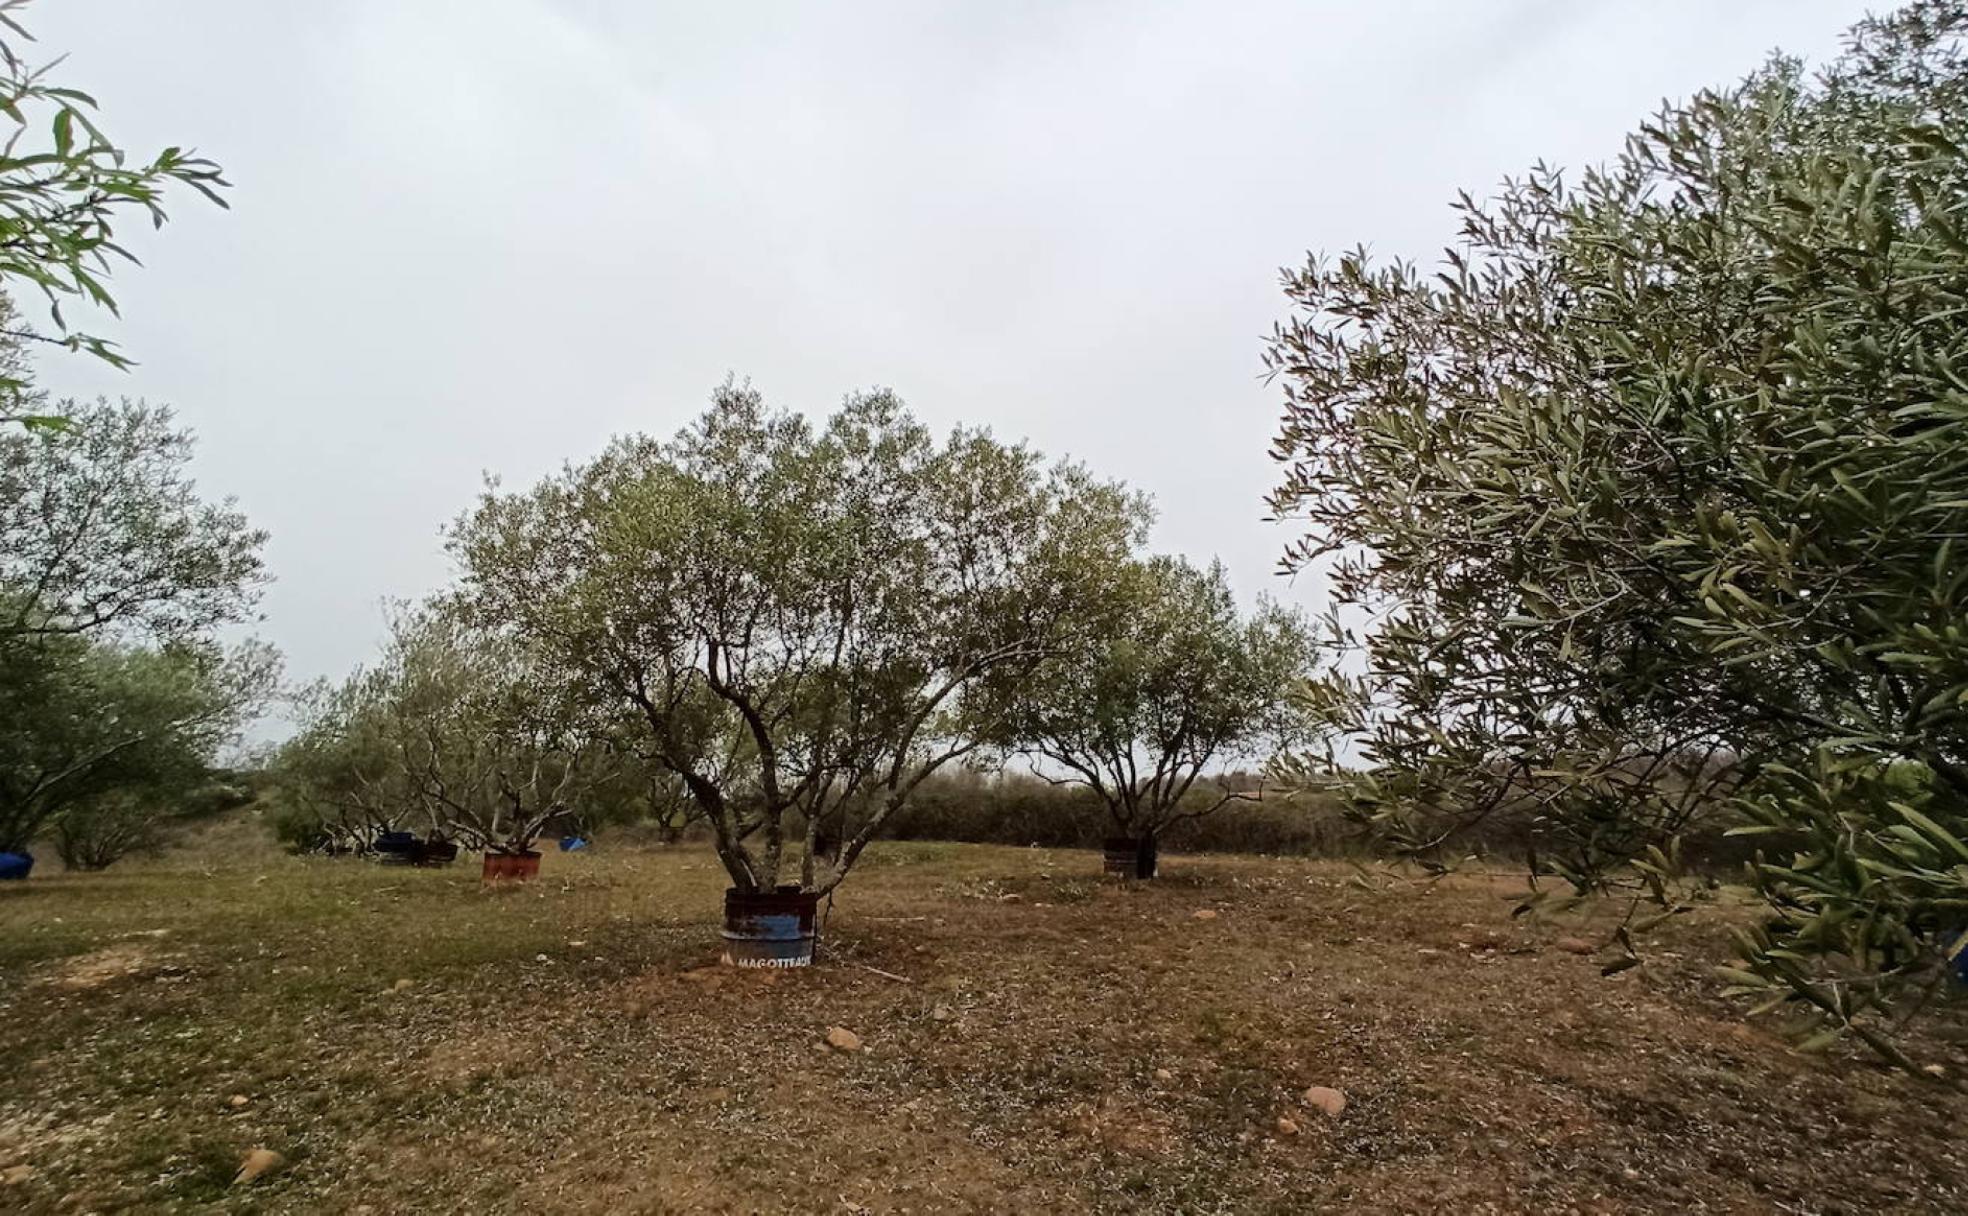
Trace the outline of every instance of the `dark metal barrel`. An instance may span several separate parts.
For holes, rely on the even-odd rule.
[[[419,842],[413,854],[413,864],[420,867],[432,868],[450,865],[458,856],[459,846],[454,842],[437,838],[431,838]]]
[[[1112,876],[1136,879],[1153,879],[1158,872],[1158,850],[1156,841],[1151,838],[1140,839],[1117,837],[1106,839],[1103,848],[1103,872]]]
[[[411,865],[418,842],[414,833],[408,831],[390,830],[377,833],[371,847],[382,865]]]
[[[812,965],[815,943],[815,912],[819,895],[791,886],[783,886],[772,892],[743,892],[728,888],[725,897],[724,949],[721,960],[726,965],[748,968],[791,968]]]

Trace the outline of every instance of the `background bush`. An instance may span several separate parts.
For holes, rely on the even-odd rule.
[[[1056,785],[1029,774],[961,772],[933,777],[917,789],[908,806],[891,821],[886,837],[903,840],[942,840],[1013,845],[1096,849],[1118,832],[1101,798],[1082,786]],[[1233,802],[1207,818],[1182,822],[1169,830],[1160,843],[1174,852],[1240,852],[1291,855],[1342,855],[1366,848],[1365,832],[1345,818],[1337,801],[1319,793],[1299,793],[1289,797],[1273,795],[1260,802]],[[1206,805],[1219,795],[1215,787],[1200,787],[1189,794],[1194,803]],[[1255,787],[1254,779],[1241,779],[1245,787]]]

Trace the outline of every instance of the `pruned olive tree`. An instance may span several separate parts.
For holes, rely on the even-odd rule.
[[[1004,682],[1011,744],[1033,759],[1042,775],[1086,786],[1104,802],[1117,832],[1135,847],[1137,877],[1153,877],[1159,836],[1177,823],[1213,814],[1231,802],[1261,796],[1228,788],[1197,789],[1203,774],[1254,761],[1262,764],[1311,740],[1313,725],[1296,690],[1315,673],[1313,631],[1302,615],[1265,600],[1251,614],[1241,612],[1220,562],[1202,571],[1180,558],[1158,557],[1128,564],[1103,581],[1102,626],[1086,643],[1058,656],[1030,677]]]
[[[418,828],[487,853],[528,853],[549,822],[582,815],[590,799],[616,796],[608,787],[618,766],[604,717],[554,686],[510,637],[473,630],[440,603],[400,611],[392,621],[390,639],[377,663],[309,696],[309,718],[281,751],[276,767],[292,816],[284,831],[293,844],[365,847],[384,831]]]
[[[601,715],[540,677],[526,651],[509,636],[470,629],[440,606],[401,615],[382,665],[383,717],[388,742],[407,785],[443,833],[481,852],[527,854],[550,821],[573,814],[613,771],[614,763]]]
[[[1524,813],[1534,818],[1535,868],[1585,892],[1636,879],[1671,910],[1670,843],[1699,816],[1734,813],[1773,833],[1754,875],[1774,914],[1749,944],[1740,983],[1877,1043],[1883,1012],[1945,981],[1947,952],[1968,921],[1968,222],[1968,4],[1925,0],[1854,27],[1845,53],[1816,76],[1780,59],[1738,85],[1669,106],[1632,136],[1616,162],[1571,182],[1542,167],[1483,204],[1464,197],[1462,241],[1436,274],[1351,254],[1287,274],[1295,315],[1277,330],[1268,358],[1289,399],[1276,454],[1288,467],[1273,506],[1310,524],[1290,562],[1326,566],[1349,636],[1364,647],[1360,678],[1323,686],[1350,708],[1362,755],[1376,770],[1358,789],[1383,823],[1413,846],[1486,814]]]
[[[367,668],[339,682],[318,681],[295,697],[297,729],[277,750],[269,767],[279,806],[274,827],[279,838],[298,851],[365,852],[381,833],[415,827],[435,829],[398,756],[385,710],[383,676]]]
[[[632,711],[643,729],[642,747],[683,781],[713,831],[716,850],[738,892],[831,891],[920,782],[945,764],[990,745],[996,725],[975,722],[980,681],[994,673],[1033,670],[1081,640],[1091,596],[1091,574],[1125,562],[1145,531],[1147,504],[1131,492],[978,431],[958,430],[939,442],[886,391],[853,397],[823,425],[769,409],[750,388],[726,385],[703,418],[668,442],[634,436],[524,493],[489,492],[452,533],[451,547],[465,573],[460,597],[480,626],[509,631],[598,698]],[[822,824],[839,824],[839,848],[824,857]]]

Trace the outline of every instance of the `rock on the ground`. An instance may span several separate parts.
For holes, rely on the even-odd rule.
[[[1156,1081],[1163,1083],[1170,1082],[1173,1078],[1172,1072],[1166,1068],[1158,1068],[1154,1070],[1153,1075]]]
[[[262,1147],[251,1150],[245,1157],[240,1168],[233,1181],[234,1185],[248,1184],[277,1171],[285,1165],[284,1155]]]
[[[1347,1099],[1341,1090],[1323,1086],[1313,1086],[1304,1091],[1302,1099],[1306,1105],[1320,1111],[1328,1117],[1336,1117],[1342,1113],[1347,1104]]]
[[[1575,936],[1569,936],[1561,938],[1554,942],[1555,948],[1564,952],[1577,955],[1589,955],[1596,952],[1597,946],[1589,940]]]
[[[1193,914],[1194,919],[1201,920],[1212,920],[1217,918],[1219,914],[1216,910],[1210,909],[1198,909]]]
[[[392,986],[392,991],[397,992],[402,992],[410,990],[414,985],[414,981],[409,978],[398,978]]]
[[[1276,1130],[1280,1135],[1289,1137],[1298,1135],[1300,1130],[1299,1125],[1289,1117],[1281,1116],[1276,1121]]]
[[[852,1031],[840,1026],[833,1026],[826,1031],[825,1041],[830,1048],[846,1053],[860,1052],[863,1046],[863,1039]]]
[[[250,1103],[250,1099],[246,1094],[234,1093],[228,1100],[231,1107],[237,1109],[246,1107]]]

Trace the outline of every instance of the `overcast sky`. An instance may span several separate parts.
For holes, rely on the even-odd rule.
[[[773,401],[820,414],[853,389],[892,385],[932,424],[981,423],[1150,490],[1160,506],[1157,549],[1226,560],[1239,587],[1317,606],[1319,588],[1273,575],[1284,532],[1262,521],[1279,392],[1259,381],[1262,338],[1282,312],[1277,270],[1316,247],[1428,258],[1454,233],[1447,201],[1542,159],[1573,168],[1602,160],[1659,100],[1741,77],[1775,47],[1820,60],[1867,6],[1854,0],[1329,0],[1323,3],[645,3],[634,0],[39,0],[25,17],[44,54],[69,53],[62,77],[99,97],[110,133],[135,151],[186,143],[221,161],[235,185],[230,212],[182,198],[162,234],[131,233],[145,265],[118,274],[124,321],[88,317],[142,364],[126,374],[60,354],[42,360],[42,382],[63,395],[124,394],[172,403],[202,437],[197,476],[272,532],[263,635],[285,650],[294,678],[340,673],[375,652],[385,597],[417,597],[450,578],[439,534],[492,472],[519,486],[627,431],[673,432],[729,373],[751,378]]]

